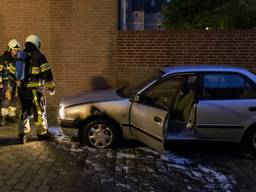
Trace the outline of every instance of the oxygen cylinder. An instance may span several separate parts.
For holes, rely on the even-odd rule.
[[[26,53],[23,51],[18,51],[16,57],[17,58],[16,61],[16,69],[15,76],[17,80],[23,80],[25,76],[25,65]]]

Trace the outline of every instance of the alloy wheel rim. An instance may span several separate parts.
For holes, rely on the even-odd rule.
[[[88,133],[89,142],[94,146],[98,148],[104,148],[108,147],[111,143],[113,139],[113,134],[110,128],[105,124],[100,123],[93,125],[90,129]]]

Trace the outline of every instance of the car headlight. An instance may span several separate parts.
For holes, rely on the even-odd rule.
[[[65,117],[65,107],[63,106],[62,105],[59,109],[59,115],[60,119],[64,119]]]

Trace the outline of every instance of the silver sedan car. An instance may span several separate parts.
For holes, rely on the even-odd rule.
[[[256,76],[248,70],[242,68],[227,66],[215,66],[200,65],[196,66],[189,66],[167,67],[155,71],[149,77],[138,83],[133,85],[127,86],[117,90],[104,90],[90,93],[74,97],[65,98],[60,102],[58,120],[60,126],[68,128],[77,128],[79,137],[82,143],[98,148],[102,148],[113,147],[117,145],[124,139],[133,139],[138,140],[155,149],[162,151],[168,142],[182,140],[219,141],[235,142],[238,143],[242,142],[252,153],[256,154]]]

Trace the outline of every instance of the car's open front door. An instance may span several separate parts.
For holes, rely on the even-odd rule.
[[[130,123],[131,133],[136,139],[149,146],[161,152],[164,150],[164,143],[165,135],[164,137],[165,129],[165,125],[170,105],[182,83],[183,79],[179,76],[177,77],[170,77],[163,80],[150,87],[150,88],[140,95],[139,101],[133,102],[131,106],[130,115]]]
[[[164,133],[163,129],[166,118],[168,112],[164,110],[145,105],[144,105],[137,103],[133,103],[131,109],[131,114],[130,118],[131,124],[131,132],[134,137],[143,143],[161,152],[164,150],[164,144],[163,146],[164,140],[163,133]]]

